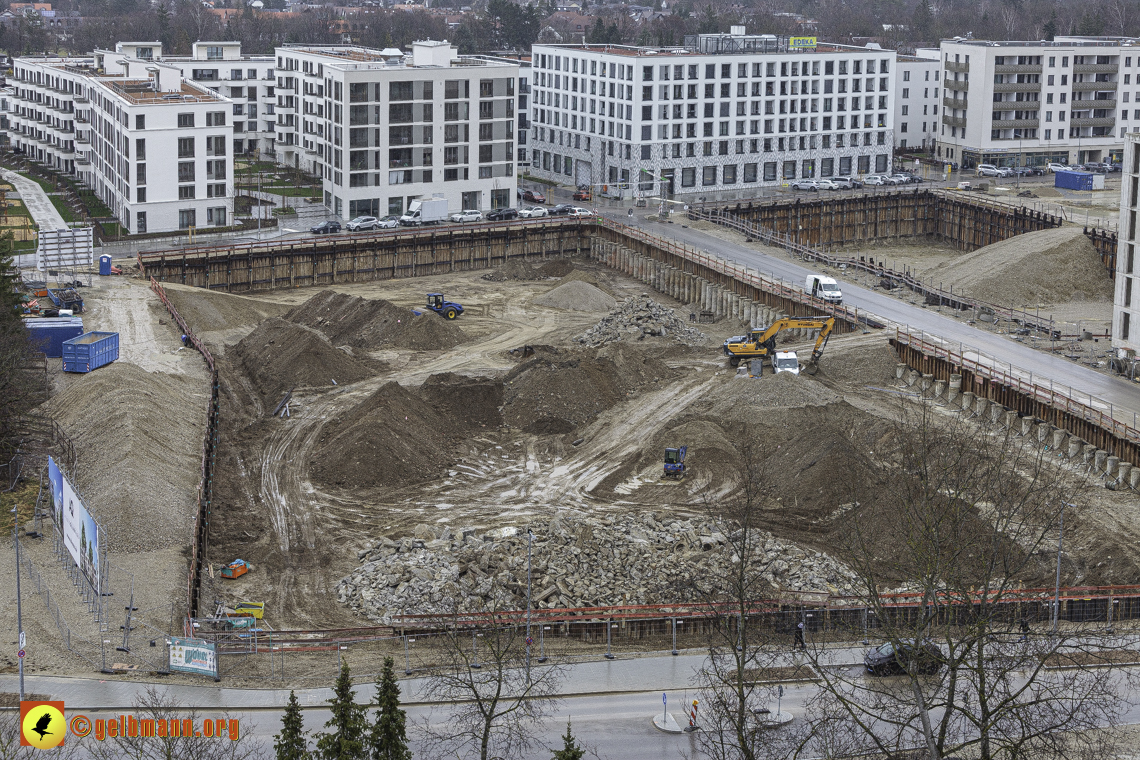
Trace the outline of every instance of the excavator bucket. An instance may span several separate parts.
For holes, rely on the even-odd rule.
[[[818,373],[819,369],[818,363],[812,359],[803,364],[802,369],[803,372],[810,376],[814,376]]]

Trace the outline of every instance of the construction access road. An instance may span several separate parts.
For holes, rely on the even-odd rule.
[[[842,285],[844,304],[877,315],[889,323],[942,340],[950,345],[961,344],[969,357],[969,348],[977,349],[983,362],[996,360],[997,367],[1008,363],[1021,372],[1013,372],[1046,386],[1051,382],[1056,388],[1071,387],[1074,400],[1090,403],[1086,396],[1096,397],[1090,405],[1114,416],[1118,420],[1134,425],[1140,417],[1140,386],[1096,371],[992,332],[973,327],[937,311],[903,301],[887,292],[865,288],[845,281]],[[673,224],[660,225],[635,214],[633,224],[653,235],[665,237],[800,286],[814,269],[684,226],[685,216],[677,215]],[[629,223],[629,217],[612,210],[604,214],[616,222]]]

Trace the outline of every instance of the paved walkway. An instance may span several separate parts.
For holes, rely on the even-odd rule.
[[[43,188],[36,182],[10,170],[4,170],[2,174],[4,180],[13,186],[41,231],[48,231],[60,229],[68,229],[68,225],[51,202]]]

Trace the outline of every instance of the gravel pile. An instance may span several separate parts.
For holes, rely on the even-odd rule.
[[[579,280],[572,280],[553,289],[535,300],[537,304],[553,308],[574,311],[609,311],[617,305],[617,300],[590,284]]]
[[[732,566],[733,552],[723,525],[699,519],[673,520],[665,515],[646,512],[605,519],[566,515],[532,523],[533,541],[532,600],[540,609],[676,602],[695,579],[724,575]],[[493,603],[501,607],[525,607],[527,572],[527,541],[524,529],[504,528],[478,534],[473,530],[419,525],[411,537],[384,539],[357,554],[364,564],[337,584],[338,600],[377,622],[388,623],[393,615],[438,613],[477,610]],[[771,562],[763,576],[776,588],[841,594],[854,592],[856,579],[850,569],[833,558],[764,534],[756,544],[756,559]]]
[[[675,311],[656,302],[645,295],[626,299],[608,315],[582,335],[576,338],[577,342],[592,347],[598,347],[615,341],[628,340],[643,340],[648,337],[665,337],[689,344],[703,343],[706,338],[704,334],[678,318]]]

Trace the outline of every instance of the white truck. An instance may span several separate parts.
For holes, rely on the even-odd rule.
[[[800,375],[800,368],[797,353],[793,352],[777,352],[772,363],[774,374],[784,373],[788,373],[796,375]]]
[[[425,224],[436,224],[447,220],[448,214],[448,206],[446,198],[430,198],[432,199],[415,200],[410,203],[407,212],[401,216],[399,221],[402,226],[417,226]]]
[[[832,278],[825,276],[813,274],[809,274],[806,279],[805,290],[808,294],[821,299],[830,303],[838,304],[842,304],[842,293],[836,281]]]

